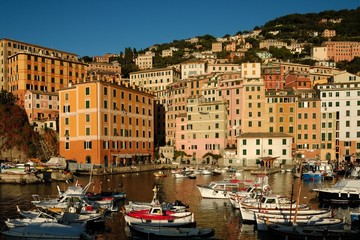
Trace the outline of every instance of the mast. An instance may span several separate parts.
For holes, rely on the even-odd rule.
[[[301,187],[301,178],[299,178],[298,195],[297,193],[296,205],[294,219],[293,224],[296,224],[298,209],[300,199]],[[300,165],[299,170],[301,174],[302,171],[302,158],[300,161]]]

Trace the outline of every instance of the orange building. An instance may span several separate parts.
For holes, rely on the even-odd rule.
[[[352,61],[355,57],[359,57],[360,55],[360,42],[340,41],[325,41],[327,42],[323,42],[322,46],[325,46],[327,49],[327,59],[332,60],[335,62],[344,61]]]
[[[89,163],[106,167],[110,165],[126,165],[153,160],[154,154],[154,119],[153,115],[154,111],[154,95],[139,88],[132,88],[127,84],[119,84],[102,81],[88,81],[75,84],[71,84],[67,87],[59,90],[60,109],[59,118],[59,139],[60,143],[59,150],[61,155],[68,159],[73,159],[80,163]]]
[[[85,78],[86,72],[86,64],[79,61],[73,57],[67,57],[63,58],[59,57],[55,57],[47,54],[41,54],[25,51],[23,52],[18,52],[12,55],[8,59],[8,91],[13,93],[17,97],[19,98],[19,105],[23,106],[25,98],[26,91],[30,90],[46,92],[54,92],[66,86],[71,82],[75,83]]]

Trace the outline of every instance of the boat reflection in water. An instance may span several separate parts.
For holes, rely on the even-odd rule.
[[[228,199],[203,199],[200,194],[197,188],[198,184],[208,184],[212,181],[216,181],[228,178],[228,176],[223,174],[216,176],[198,175],[196,179],[183,178],[179,179],[171,177],[171,171],[165,171],[169,177],[161,178],[156,178],[153,172],[126,174],[103,176],[97,176],[93,179],[95,184],[102,183],[102,189],[104,190],[117,188],[121,184],[126,195],[126,202],[120,202],[119,210],[127,201],[149,202],[153,195],[153,189],[155,185],[159,186],[159,197],[160,203],[165,202],[173,202],[178,199],[185,204],[189,205],[189,211],[194,213],[196,226],[200,228],[215,228],[215,239],[248,239],[253,240],[258,239],[262,240],[271,238],[256,231],[253,224],[243,224],[241,221],[241,215],[239,210],[234,209]],[[30,203],[32,199],[31,194],[48,195],[57,195],[57,184],[62,189],[66,188],[67,184],[62,182],[52,182],[52,183],[32,185],[15,185],[7,184],[0,185],[0,224],[2,229],[5,226],[4,221],[8,218],[17,218],[16,205],[25,210],[29,210],[34,206]],[[125,229],[126,225],[123,214],[119,211],[111,214],[111,218],[106,221],[106,231],[98,234],[98,239],[117,240],[127,239]],[[292,187],[294,185],[294,192],[297,192],[296,186],[299,179],[293,177],[293,174],[281,173],[269,175],[269,184],[272,188],[274,193],[276,193],[291,197]],[[313,207],[318,205],[315,193],[310,190],[317,187],[318,182],[303,182],[301,203],[308,204]],[[79,179],[80,184],[85,186],[89,180],[88,176],[84,176]],[[244,171],[242,177],[246,179],[254,180],[255,177]],[[321,184],[334,184],[330,181],[325,181]]]

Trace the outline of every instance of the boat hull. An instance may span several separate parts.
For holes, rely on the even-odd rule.
[[[161,227],[191,227],[195,226],[194,213],[190,213],[186,212],[188,213],[177,213],[178,217],[166,217],[162,218],[148,217],[144,216],[142,217],[138,217],[130,216],[129,214],[125,214],[125,220],[128,225],[154,226]],[[181,214],[183,216],[178,216]]]
[[[134,237],[140,237],[144,239],[206,239],[214,237],[215,230],[210,228],[176,228],[168,227],[164,228],[154,227],[147,227],[132,225],[130,227],[131,235]]]
[[[291,240],[320,240],[318,239],[325,240],[340,240],[338,239],[354,240],[359,238],[359,231],[343,230],[323,229],[316,227],[301,227],[287,226],[275,224],[269,224],[269,232],[273,235],[272,238],[277,238]]]
[[[318,193],[318,200],[320,204],[327,205],[347,205],[351,207],[355,207],[360,206],[360,192],[356,191],[352,192],[346,191],[336,191],[319,190]]]
[[[221,190],[216,190],[209,188],[206,186],[198,186],[199,191],[202,197],[205,198],[222,199],[228,199],[227,191]]]
[[[13,228],[9,230],[5,231],[1,233],[7,240],[12,239],[16,240],[20,239],[25,240],[41,239],[54,240],[62,239],[63,240],[70,240],[79,239],[87,235],[84,230],[84,225],[66,225],[55,223],[31,223],[26,226]]]

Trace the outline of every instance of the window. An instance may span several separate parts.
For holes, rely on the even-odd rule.
[[[86,136],[90,136],[90,129],[91,128],[87,127],[85,129],[86,134],[85,132]]]
[[[90,122],[90,115],[88,114],[85,115],[85,120],[86,122]]]
[[[272,139],[268,139],[268,145],[272,145]]]
[[[84,141],[84,149],[92,149],[92,142],[90,141]]]
[[[85,89],[85,95],[90,95],[90,89],[91,88],[87,87]]]
[[[85,108],[88,109],[90,108],[90,102],[91,101],[87,100],[85,102]]]

